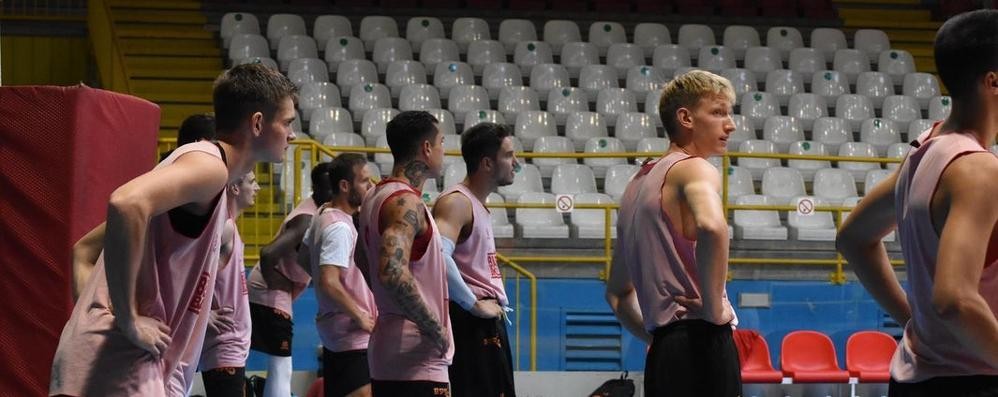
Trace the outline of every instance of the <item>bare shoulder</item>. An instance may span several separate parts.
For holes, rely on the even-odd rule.
[[[438,197],[433,207],[433,212],[434,218],[438,220],[459,221],[469,216],[471,208],[471,203],[466,195],[455,192]]]
[[[422,229],[424,216],[420,216],[425,207],[420,197],[414,192],[405,191],[390,198],[384,202],[380,211],[380,223],[383,228],[395,227],[400,225],[405,226],[412,227],[416,233]]]
[[[976,152],[966,154],[953,160],[943,173],[941,184],[951,192],[973,193],[972,192],[991,194],[998,193],[998,181],[993,177],[998,171],[998,157],[989,152]]]
[[[694,157],[676,163],[669,172],[669,178],[676,182],[676,184],[684,185],[689,183],[705,181],[715,183],[719,183],[720,179],[720,175],[716,168],[710,162],[703,158],[698,157]]]

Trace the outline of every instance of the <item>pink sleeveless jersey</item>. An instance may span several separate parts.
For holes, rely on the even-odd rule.
[[[463,194],[472,203],[473,213],[473,220],[472,231],[466,240],[456,245],[453,256],[463,279],[477,299],[490,298],[497,299],[502,305],[507,305],[508,301],[505,292],[501,273],[498,266],[490,212],[481,202],[464,184],[458,183],[441,194],[442,196],[454,193]]]
[[[234,326],[234,329],[224,329],[220,334],[208,327],[206,334],[201,355],[200,369],[205,370],[227,367],[244,367],[249,353],[251,322],[244,262],[244,244],[237,229],[235,229],[231,256],[226,266],[217,273],[214,289],[214,298],[212,302],[212,310],[227,308],[232,310],[231,314],[227,315]],[[235,226],[235,221],[230,218],[227,222]]]
[[[284,291],[269,289],[262,275],[259,262],[252,270],[249,279],[249,302],[278,309],[292,316],[292,303],[307,287],[311,280],[309,275],[297,262],[297,252],[292,252],[285,257],[280,258],[277,267],[278,271],[292,281],[293,289],[290,294]],[[289,221],[300,215],[314,216],[317,206],[313,199],[309,197],[301,201],[284,220],[279,228],[278,235],[283,231]]]
[[[417,380],[439,382],[448,382],[448,370],[454,350],[452,341],[447,352],[442,352],[433,341],[422,336],[416,324],[406,319],[388,291],[381,285],[379,277],[372,276],[372,290],[379,313],[369,344],[369,360],[371,379],[404,381]],[[429,243],[421,258],[410,261],[410,270],[417,285],[421,296],[429,309],[441,323],[449,340],[453,341],[448,309],[446,270],[441,250],[438,231],[429,210],[423,206],[426,219],[430,228]],[[376,253],[380,252],[381,236],[379,219],[382,206],[390,197],[408,191],[420,196],[418,191],[404,182],[387,179],[368,192],[363,202],[360,219],[362,232],[368,259],[369,274],[378,275],[380,257]]]
[[[370,333],[360,328],[336,302],[316,289],[318,308],[316,319],[316,325],[322,345],[330,351],[338,352],[367,349],[370,337]],[[325,208],[313,220],[309,234],[305,236],[306,241],[310,241],[312,274],[320,275],[320,256],[322,248],[322,232],[326,227],[338,223],[347,224],[351,232],[351,240],[344,243],[351,247],[355,247],[358,235],[351,216],[336,208]],[[351,250],[349,267],[340,269],[339,279],[344,288],[358,306],[373,318],[377,318],[377,310],[372,293],[361,270],[353,260],[353,248]]]
[[[682,153],[671,153],[657,160],[645,164],[629,183],[622,197],[617,226],[618,233],[618,247],[615,252],[616,260],[626,265],[636,290],[646,329],[650,332],[674,321],[699,318],[687,313],[685,309],[674,301],[675,296],[700,296],[695,257],[696,242],[685,238],[662,208],[662,197],[661,190],[665,183],[667,174],[674,164],[692,157]],[[724,292],[723,305],[731,307]]]
[[[172,341],[161,358],[156,359],[130,342],[115,325],[106,279],[103,252],[99,257],[91,277],[62,332],[54,360],[49,391],[51,395],[96,396],[167,396],[184,395],[192,382],[207,322],[219,258],[220,238],[223,224],[227,218],[226,201],[220,191],[209,221],[198,238],[189,238],[174,230],[167,212],[150,218],[145,246],[141,247],[143,264],[137,278],[135,293],[136,309],[139,315],[157,319],[169,327]],[[219,149],[212,143],[204,141],[181,146],[156,167],[170,165],[181,155],[194,151],[204,152],[222,159]]]
[[[906,325],[902,340],[891,364],[891,377],[900,382],[919,382],[933,377],[973,375],[998,375],[998,369],[976,358],[970,347],[962,345],[946,327],[932,306],[932,294],[937,254],[939,249],[940,237],[934,229],[931,214],[931,201],[944,170],[956,158],[967,153],[987,151],[974,139],[966,134],[951,133],[929,138],[931,129],[919,137],[920,147],[910,152],[900,170],[895,192],[895,200],[898,229],[909,285],[908,296],[912,317]],[[978,290],[990,306],[992,314],[998,315],[998,266],[994,262],[981,264],[984,268]]]

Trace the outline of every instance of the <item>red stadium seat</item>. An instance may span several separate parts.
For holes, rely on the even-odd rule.
[[[306,397],[324,397],[324,378],[319,376],[312,384],[307,391]]]
[[[834,347],[830,338],[822,333],[814,331],[794,331],[783,338],[781,353],[781,367],[785,375],[792,378],[795,383],[845,383],[849,381],[849,372],[839,369]]]
[[[773,368],[771,362],[768,345],[764,338],[757,332],[753,330],[735,330],[734,337],[738,349],[739,357],[741,364],[741,375],[743,383],[781,383],[783,378],[782,373]]]
[[[890,379],[889,366],[898,344],[890,335],[875,331],[862,331],[854,334],[848,339],[846,349],[846,367],[852,376],[858,378],[860,383],[887,383]]]

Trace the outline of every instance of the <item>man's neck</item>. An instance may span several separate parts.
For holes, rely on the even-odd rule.
[[[983,106],[976,107],[969,107],[960,103],[954,102],[950,114],[939,128],[940,133],[949,131],[965,133],[970,133],[984,148],[988,149],[995,144],[995,135],[998,130],[998,126],[995,125],[995,115],[983,109]]]
[[[358,209],[350,205],[347,196],[344,194],[342,194],[333,198],[330,203],[330,207],[341,211],[347,214],[352,216],[356,213]]]
[[[248,142],[242,142],[236,141],[231,143],[227,141],[217,141],[224,152],[227,170],[229,174],[228,183],[234,183],[243,176],[254,169],[256,162],[253,157],[251,150],[248,146]]]
[[[393,169],[392,174],[392,178],[406,181],[408,183],[412,186],[418,189],[422,189],[422,186],[429,177],[429,171],[430,169],[427,163],[421,160],[413,160],[404,164],[396,165]]]
[[[481,177],[476,177],[476,175],[469,175],[460,183],[470,190],[473,195],[478,198],[480,202],[485,203],[489,194],[495,190],[495,186],[491,182],[491,178]]]

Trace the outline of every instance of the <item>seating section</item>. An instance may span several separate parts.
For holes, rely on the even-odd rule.
[[[894,48],[881,30],[860,29],[850,36],[837,28],[818,28],[805,32],[790,26],[759,27],[732,25],[720,30],[707,25],[685,24],[674,30],[659,23],[622,24],[611,20],[582,24],[569,20],[505,19],[495,26],[480,18],[456,18],[449,27],[435,17],[399,18],[371,15],[357,22],[338,15],[322,15],[309,22],[295,14],[274,14],[265,21],[249,13],[235,12],[222,16],[220,36],[230,65],[257,61],[284,71],[300,89],[301,130],[317,140],[332,146],[386,146],[384,124],[400,111],[427,110],[437,116],[444,134],[456,134],[483,120],[511,125],[516,141],[530,153],[596,153],[640,152],[654,158],[670,146],[659,112],[660,87],[677,74],[697,67],[720,74],[732,81],[737,97],[733,119],[736,128],[727,140],[730,151],[811,156],[885,157],[899,159],[907,149],[905,143],[950,113],[950,104],[934,75],[917,72],[911,53]],[[897,165],[861,161],[793,160],[731,157],[727,195],[731,203],[788,205],[805,196],[825,205],[839,205],[863,192]],[[601,202],[619,200],[628,181],[646,156],[635,158],[528,158],[512,186],[501,188],[495,199],[520,203],[522,195],[570,193]],[[792,212],[738,210],[730,214],[736,239],[830,240],[835,228],[828,211],[803,218]],[[658,7],[681,12],[749,16],[827,16],[832,9],[827,1],[762,1],[757,8],[739,1],[717,9],[709,3],[679,2]],[[503,211],[528,234],[588,236],[596,219],[581,215],[559,224],[550,219],[545,228],[523,227],[520,211]],[[652,5],[640,2],[621,2],[614,10],[640,12]],[[385,174],[391,167],[390,153],[371,156]],[[454,149],[460,139],[444,140]]]

